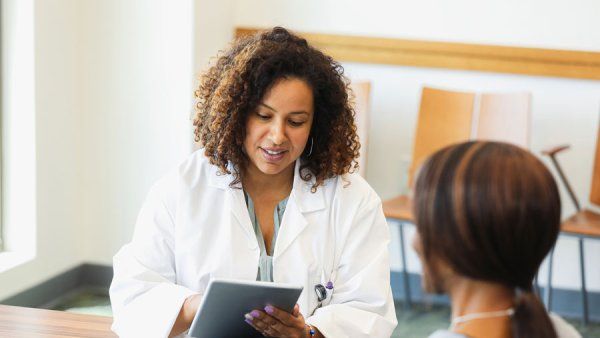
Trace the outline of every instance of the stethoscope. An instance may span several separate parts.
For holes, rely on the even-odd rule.
[[[325,286],[322,284],[317,284],[314,286],[314,290],[316,294],[318,302],[317,307],[313,310],[311,316],[318,308],[322,307],[323,301],[324,301],[328,298],[328,294],[332,293],[334,288],[333,282],[329,281],[330,282],[327,282]]]

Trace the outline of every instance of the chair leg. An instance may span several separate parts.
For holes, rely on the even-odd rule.
[[[545,302],[547,311],[551,311],[552,293],[552,276],[553,262],[553,258],[555,247],[553,246],[549,253],[548,266],[547,283],[545,291]]]
[[[583,239],[579,237],[579,243],[580,265],[581,281],[582,303],[582,313],[583,325],[587,327],[588,321],[588,306],[587,293],[585,277],[585,268]]]
[[[405,306],[409,311],[411,308],[411,301],[409,281],[408,278],[409,278],[408,273],[406,262],[405,246],[404,237],[404,223],[400,221],[399,225],[400,241],[401,256],[402,262],[403,286],[404,285]]]

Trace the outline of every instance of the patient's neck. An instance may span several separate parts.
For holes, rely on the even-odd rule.
[[[454,277],[452,280],[452,285],[448,287],[448,293],[451,299],[452,315],[453,319],[470,314],[507,310],[514,306],[514,290],[502,285],[495,283],[475,280],[462,277]],[[474,338],[482,337],[491,338],[511,338],[511,316],[500,316],[488,318],[474,319],[457,324],[452,331],[461,333]]]

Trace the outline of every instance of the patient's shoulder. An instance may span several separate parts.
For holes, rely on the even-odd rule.
[[[558,338],[581,338],[581,336],[577,330],[573,326],[567,322],[562,318],[556,314],[550,313],[550,317],[556,332]]]
[[[576,329],[562,318],[554,313],[550,313],[550,317],[556,332],[558,338],[581,338],[581,336]],[[427,338],[467,338],[467,336],[457,333],[446,330],[438,330]]]

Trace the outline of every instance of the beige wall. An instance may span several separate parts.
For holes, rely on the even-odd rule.
[[[83,257],[87,262],[111,264],[112,257],[121,246],[130,239],[138,210],[151,184],[185,157],[191,149],[189,116],[192,103],[193,54],[193,10],[192,1],[142,0],[87,0],[82,6],[82,28],[84,39],[81,44],[83,77],[81,82],[82,92],[82,146],[83,182],[82,186],[84,242]]]
[[[19,102],[31,101],[32,120],[17,119],[25,130],[32,130],[31,161],[18,160],[26,154],[25,143],[10,142],[3,144],[10,163],[25,164],[4,173],[4,180],[10,182],[22,171],[30,170],[34,178],[28,181],[33,188],[32,199],[15,206],[9,204],[6,217],[11,218],[7,240],[19,247],[22,243],[16,243],[20,233],[38,240],[25,243],[33,245],[34,258],[14,268],[0,272],[0,300],[85,262],[111,264],[112,255],[131,237],[137,212],[150,185],[166,171],[186,156],[191,149],[189,118],[192,96],[193,63],[192,20],[192,1],[47,0],[31,1],[6,1],[20,23],[29,27],[32,46],[28,52],[32,61],[23,71],[33,71],[29,96],[19,97]],[[23,200],[25,186],[16,186],[9,183],[3,188],[13,195],[8,201]],[[2,117],[6,120],[22,114],[18,106],[12,113]],[[4,136],[18,141],[18,132],[12,130]],[[24,40],[23,32],[9,31],[18,40]],[[16,215],[31,214],[24,224]],[[10,258],[0,252],[0,263],[4,264]]]
[[[31,48],[23,48],[11,43],[12,49],[3,51],[5,66],[11,69],[3,73],[3,87],[7,96],[3,97],[3,127],[8,128],[3,136],[3,169],[4,227],[9,254],[28,255],[27,262],[0,274],[0,299],[4,298],[43,281],[82,262],[83,230],[81,208],[81,122],[82,118],[80,97],[79,36],[79,0],[48,0],[42,1],[16,0],[3,2],[2,15],[10,18],[3,24],[3,35],[10,35],[7,39],[31,44]],[[23,68],[21,64],[30,59],[30,63]],[[9,263],[4,252],[0,256],[5,256],[3,263]],[[33,191],[27,190],[31,184]],[[21,233],[28,238],[20,238]],[[25,159],[31,156],[31,161]]]

